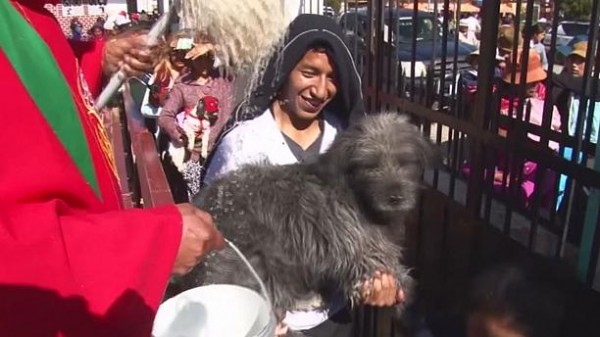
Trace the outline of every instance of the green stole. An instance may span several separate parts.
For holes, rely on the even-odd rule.
[[[100,193],[93,163],[78,111],[73,98],[71,90],[64,77],[50,49],[37,32],[7,0],[0,0],[0,49],[5,54],[41,113],[45,118],[83,176],[100,198]]]

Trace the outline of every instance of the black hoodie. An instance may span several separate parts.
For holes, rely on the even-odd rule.
[[[593,97],[596,101],[600,101],[600,84],[596,89],[595,94],[592,89],[593,78],[589,77],[587,90],[584,90],[584,77],[574,77],[566,71],[564,71],[553,77],[552,102],[558,109],[560,113],[564,132],[568,133],[569,105],[571,95],[582,97],[585,97],[591,100]]]
[[[343,32],[334,20],[325,16],[310,14],[302,14],[292,21],[289,27],[283,44],[271,58],[259,84],[247,100],[243,101],[234,111],[219,140],[239,122],[253,119],[263,113],[273,102],[277,93],[286,82],[290,73],[304,56],[309,49],[317,43],[328,47],[332,55],[337,81],[337,93],[335,99],[323,109],[334,114],[345,126],[365,114],[362,94],[360,77],[351,54],[345,42]]]

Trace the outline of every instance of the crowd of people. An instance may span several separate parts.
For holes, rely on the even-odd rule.
[[[548,130],[579,138],[594,146],[597,142],[600,119],[600,96],[593,94],[590,89],[584,90],[584,72],[588,47],[587,41],[574,41],[560,50],[564,55],[564,64],[560,72],[550,77],[546,49],[542,42],[545,34],[545,23],[536,23],[517,31],[511,23],[500,26],[497,41],[497,52],[495,64],[495,82],[494,91],[498,100],[498,115],[523,120],[540,127],[547,124]],[[563,202],[568,178],[547,170],[543,182],[535,182],[538,171],[538,164],[525,160],[519,173],[519,205],[525,208],[531,207],[535,190],[542,194],[542,208],[549,210],[565,209]],[[474,103],[480,58],[478,49],[466,59],[471,66],[460,74],[459,86],[465,94],[465,115],[480,113],[474,110]],[[512,163],[512,157],[500,154],[497,159],[496,170],[494,174],[494,188],[501,194],[505,194],[512,179],[508,171]],[[545,144],[551,152],[568,160],[575,160],[581,163],[586,146],[582,146],[578,153],[573,153],[573,146],[551,140]],[[540,141],[540,133],[529,132],[527,137],[536,142]],[[499,127],[500,136],[506,136],[509,131],[504,127]],[[462,171],[469,175],[470,167],[466,164]],[[524,53],[524,43],[529,43],[528,54]],[[487,120],[496,120],[488,111],[486,116]],[[578,103],[583,100],[587,102],[585,109]],[[552,91],[548,92],[549,81],[552,81]],[[585,157],[594,155],[588,152]],[[527,35],[531,40],[525,41]],[[550,123],[544,124],[546,118]],[[555,191],[555,185],[560,186]],[[522,71],[526,66],[527,72]],[[584,115],[580,116],[582,110]]]
[[[245,164],[264,160],[276,165],[313,162],[349,124],[365,115],[361,81],[339,25],[325,16],[301,14],[289,25],[284,42],[268,63],[262,79],[238,106],[233,96],[234,79],[219,69],[222,64],[210,35],[181,30],[173,32],[155,49],[147,47],[143,33],[120,34],[130,23],[115,18],[110,39],[105,39],[108,21],[98,22],[90,30],[98,43],[94,48],[78,47],[84,31],[80,21],[72,19],[70,44],[41,1],[15,0],[0,2],[0,66],[3,76],[0,89],[13,95],[1,112],[4,119],[0,142],[8,144],[19,138],[19,145],[5,149],[4,155],[19,165],[3,165],[0,170],[0,259],[5,267],[0,270],[0,329],[5,335],[149,336],[153,318],[171,274],[185,274],[210,252],[225,245],[209,214],[188,203],[206,185]],[[113,156],[99,115],[93,108],[93,98],[101,90],[102,74],[112,74],[121,68],[131,76],[148,78],[141,112],[155,123],[159,148],[177,204],[149,210],[122,210]],[[526,77],[528,104],[543,107],[529,118],[532,123],[541,123],[545,94],[555,95],[557,107],[553,110],[552,125],[558,131],[576,133],[580,92],[573,89],[582,74],[581,54],[585,55],[587,45],[575,45],[570,53],[565,77],[560,77],[557,92],[545,93],[543,82],[546,78],[542,58],[531,52]],[[350,304],[335,293],[329,294],[327,308],[286,313],[277,333],[283,335],[289,330],[302,331],[311,336],[354,336]],[[498,277],[483,280],[475,290],[468,332],[471,337],[490,335],[486,319],[506,316],[480,316],[491,313],[490,305],[507,305],[501,291],[493,304],[486,287],[498,288]],[[382,271],[364,281],[373,286],[362,294],[363,304],[385,307],[404,301],[404,295],[392,276]],[[497,90],[506,101],[503,114],[512,116],[514,76],[520,78],[519,65],[499,56],[499,82]],[[527,336],[541,335],[523,328],[531,326],[525,317],[512,315],[508,330]],[[131,22],[150,22],[150,14],[129,15]],[[505,282],[518,285],[527,277],[519,274]],[[5,32],[21,32],[30,43],[19,45],[20,37]],[[559,148],[549,141],[550,151]],[[40,162],[44,163],[43,175],[39,171]],[[476,68],[477,53],[471,59]]]
[[[149,28],[155,22],[159,19],[160,15],[156,10],[150,13],[143,11],[128,13],[125,11],[121,11],[113,15],[108,15],[98,16],[94,22],[89,28],[84,25],[79,17],[74,17],[70,20],[69,27],[69,33],[68,38],[77,41],[89,41],[102,40],[108,36],[113,36],[133,27]]]

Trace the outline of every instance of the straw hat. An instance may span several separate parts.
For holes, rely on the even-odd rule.
[[[540,55],[536,52],[532,52],[529,54],[527,68],[526,83],[532,83],[541,81],[546,79],[547,77],[546,71],[543,69]],[[503,81],[507,83],[512,83],[512,73],[515,72],[515,80],[514,84],[520,84],[522,72],[521,71],[521,61],[522,55],[520,52],[517,56],[517,63],[513,64],[512,61],[512,57],[508,58],[506,67],[504,69],[502,76]]]
[[[518,34],[518,38],[515,42],[515,28],[508,26],[506,27],[500,27],[497,43],[499,49],[506,52],[513,52],[515,44],[517,44],[517,50],[521,49],[522,43],[522,39],[521,34]]]
[[[208,42],[204,42],[206,43],[197,43],[193,44],[193,47],[186,53],[185,58],[186,59],[194,60],[201,56],[211,53],[213,53],[213,57],[214,55],[214,51],[217,50],[217,46],[212,43]]]
[[[575,55],[580,56],[580,57],[585,59],[586,58],[588,43],[587,41],[581,41],[574,44],[572,49],[569,54],[569,56]]]
[[[459,22],[459,27],[469,27],[469,21],[465,19],[461,19]]]

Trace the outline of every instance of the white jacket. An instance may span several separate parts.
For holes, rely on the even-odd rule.
[[[204,182],[208,185],[215,179],[220,177],[229,172],[238,169],[243,165],[267,161],[275,165],[283,165],[297,163],[297,159],[288,146],[280,130],[278,129],[271,111],[268,109],[259,116],[254,119],[242,122],[227,133],[218,145],[207,169]],[[342,128],[341,122],[333,115],[327,112],[323,112],[325,117],[324,124],[324,132],[320,152],[321,153],[328,149],[338,133]]]

